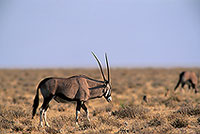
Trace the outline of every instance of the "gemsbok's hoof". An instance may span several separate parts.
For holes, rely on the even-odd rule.
[[[40,127],[42,128],[43,127],[43,123],[40,123],[39,126]]]
[[[76,121],[76,126],[79,127],[78,121],[77,123]]]
[[[49,127],[51,126],[47,123],[46,122],[45,126]]]

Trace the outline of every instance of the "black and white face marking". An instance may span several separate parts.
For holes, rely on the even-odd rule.
[[[106,93],[105,91],[104,96],[108,102],[112,101],[111,92],[111,86],[108,82],[108,85],[107,83],[105,89]]]

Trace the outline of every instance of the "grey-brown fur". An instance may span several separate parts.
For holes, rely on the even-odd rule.
[[[85,104],[86,101],[104,96],[108,102],[111,101],[111,87],[109,77],[109,68],[107,59],[107,55],[106,58],[108,76],[108,80],[106,80],[104,75],[102,69],[101,65],[94,53],[93,54],[98,62],[100,67],[101,72],[104,79],[104,81],[96,80],[88,77],[84,75],[76,75],[68,78],[50,77],[43,79],[39,84],[37,88],[37,92],[34,101],[33,107],[32,118],[33,118],[36,112],[36,110],[39,104],[39,88],[44,99],[43,103],[40,109],[40,123],[42,127],[42,123],[44,117],[45,125],[49,126],[46,120],[46,110],[48,109],[49,103],[52,99],[56,100],[59,103],[64,103],[68,101],[75,101],[77,102],[76,113],[76,124],[78,124],[78,115],[80,111],[81,108],[83,108],[87,115],[88,121],[89,119],[89,112]]]
[[[180,72],[179,79],[179,80],[177,84],[174,89],[175,92],[176,90],[181,83],[181,87],[184,88],[184,85],[187,84],[189,89],[190,89],[191,86],[195,91],[196,94],[198,91],[197,84],[198,86],[198,78],[196,73],[191,71],[185,71],[181,73]]]

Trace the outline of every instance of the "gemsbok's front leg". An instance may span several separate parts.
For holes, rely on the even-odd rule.
[[[87,118],[90,123],[89,112],[87,108],[84,103],[80,106],[84,109],[84,110],[86,113]]]
[[[80,117],[78,117],[80,113],[81,105],[81,101],[77,101],[76,114],[76,125],[80,125],[78,123],[78,118]]]
[[[175,92],[176,90],[179,86],[181,82],[181,78],[179,78],[179,80],[177,84],[174,89]]]
[[[46,117],[46,113],[49,106],[48,104],[43,114],[45,125],[45,126],[50,127],[50,126],[47,121]]]

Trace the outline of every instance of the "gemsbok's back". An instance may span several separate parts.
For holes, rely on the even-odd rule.
[[[100,69],[100,71],[104,80],[102,81],[93,79],[88,77],[84,75],[78,75],[67,78],[49,77],[44,79],[39,83],[33,105],[32,118],[35,116],[37,108],[39,104],[39,88],[44,99],[43,102],[42,106],[40,108],[40,125],[43,126],[43,117],[46,124],[44,125],[49,126],[46,119],[46,112],[49,106],[49,102],[53,99],[57,101],[59,103],[64,103],[68,101],[75,101],[77,102],[76,111],[76,123],[78,126],[78,116],[82,107],[85,112],[86,112],[87,118],[89,121],[89,112],[85,104],[86,101],[92,99],[99,98],[103,96],[104,96],[107,101],[109,102],[112,100],[111,95],[111,91],[110,74],[108,62],[106,53],[105,55],[107,67],[108,80],[105,78],[102,67],[100,62],[94,53],[92,53],[99,65]]]

